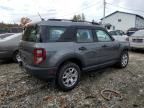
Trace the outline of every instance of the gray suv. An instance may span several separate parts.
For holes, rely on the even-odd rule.
[[[92,23],[84,22],[79,22],[59,20],[49,20],[47,21],[43,21],[36,23],[27,24],[24,31],[22,39],[20,43],[20,54],[23,66],[26,70],[35,76],[44,79],[55,78],[59,88],[65,91],[73,89],[78,83],[82,72],[89,71],[97,69],[102,68],[116,64],[118,67],[123,68],[127,66],[129,58],[128,53],[129,43],[125,42],[119,42],[114,40],[104,28],[98,25]]]

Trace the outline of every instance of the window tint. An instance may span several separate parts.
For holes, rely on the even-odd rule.
[[[56,27],[54,28],[50,28],[49,31],[49,41],[57,41],[61,38],[63,33],[65,32],[65,28],[60,28]]]
[[[116,36],[117,35],[116,31],[110,31],[109,34],[113,36],[114,34]]]
[[[93,38],[92,31],[91,30],[83,29],[78,29],[77,32],[76,37],[77,35],[77,42],[93,42]]]
[[[43,26],[31,26],[27,28],[26,28],[24,32],[23,39],[24,41],[37,42],[54,42],[59,41],[62,37],[62,36],[66,29],[65,27],[57,27]]]
[[[103,42],[112,41],[110,37],[105,31],[101,30],[96,30],[96,33],[98,41]]]
[[[40,26],[40,38],[41,42],[54,42],[61,41],[59,40],[63,41],[65,41],[60,39],[62,39],[64,32],[65,34],[66,28],[67,27],[56,27],[44,26]]]
[[[31,27],[27,27],[24,32],[22,39],[23,40],[25,41],[36,42],[37,40],[38,35],[37,37],[38,30],[36,26],[29,26]]]

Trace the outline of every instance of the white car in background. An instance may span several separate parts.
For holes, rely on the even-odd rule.
[[[0,39],[2,39],[8,37],[12,35],[14,35],[14,33],[2,33],[4,34],[0,34]]]
[[[115,40],[120,41],[129,41],[129,37],[126,35],[125,34],[123,31],[119,30],[114,30],[116,31],[109,31],[110,34]]]
[[[137,49],[144,49],[144,30],[138,30],[140,31],[136,31],[133,35],[129,37],[130,47],[134,49],[134,48]]]
[[[19,46],[18,46],[20,41],[22,37],[22,33],[4,33],[6,34],[1,34],[0,37],[0,60],[7,60],[12,59],[16,62],[20,61],[19,50]]]

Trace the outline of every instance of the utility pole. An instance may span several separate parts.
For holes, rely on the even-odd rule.
[[[105,21],[105,16],[106,4],[106,0],[103,0],[103,19],[102,23],[105,24],[104,19]]]
[[[105,13],[106,5],[106,0],[103,1],[104,8],[103,17],[105,17]]]

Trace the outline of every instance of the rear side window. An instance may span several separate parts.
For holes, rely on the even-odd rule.
[[[54,28],[49,28],[49,34],[48,38],[49,36],[49,41],[53,41],[51,42],[55,41],[58,41],[62,36],[65,31],[65,28],[57,27],[52,27]]]
[[[95,33],[96,31],[96,35],[99,42],[108,42],[113,40],[111,38],[105,31],[101,30],[96,30]]]
[[[41,26],[40,29],[40,33],[41,41],[44,42],[57,42],[61,40],[64,35],[65,32],[67,28],[65,27],[55,27],[45,26]]]
[[[93,42],[93,38],[92,31],[87,29],[78,29],[77,32],[76,36],[77,38],[77,42]]]
[[[50,28],[49,32],[50,30],[50,34],[49,39],[51,41],[57,41],[61,36],[64,32],[65,30],[65,28]]]
[[[37,42],[38,36],[38,27],[36,26],[29,26],[31,27],[27,27],[24,32],[22,39],[22,40],[32,42]]]

